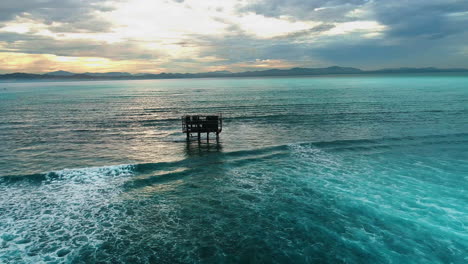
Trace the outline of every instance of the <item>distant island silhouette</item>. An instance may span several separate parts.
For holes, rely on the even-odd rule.
[[[362,70],[357,68],[349,67],[332,66],[324,68],[302,68],[280,69],[274,69],[255,71],[234,72],[224,71],[219,71],[196,73],[185,73],[135,74],[124,72],[92,73],[76,73],[64,71],[56,71],[43,74],[20,73],[22,72],[3,74],[0,75],[0,80],[133,80],[156,79],[174,79],[191,78],[236,77],[252,77],[297,76],[308,76],[350,74],[392,74],[415,73],[436,73],[459,72],[464,72],[468,73],[468,69],[462,68],[452,68],[444,69],[431,67],[421,68],[399,68],[372,70]]]

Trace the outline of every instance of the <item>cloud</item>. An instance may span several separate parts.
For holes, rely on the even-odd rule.
[[[62,25],[54,28],[58,31],[76,31],[99,32],[110,30],[111,24],[107,21],[101,19],[99,15],[104,12],[108,12],[113,10],[112,6],[109,1],[103,0],[84,0],[82,1],[76,0],[2,0],[0,11],[0,22],[10,21],[20,17],[28,18],[44,24],[51,25],[56,22]]]
[[[335,0],[331,1],[319,0],[304,1],[300,0],[258,0],[239,9],[240,13],[254,12],[254,13],[271,17],[281,17],[285,16],[292,20],[309,20],[314,21],[343,23],[359,20],[373,20],[387,27],[387,32],[388,37],[402,38],[410,38],[419,37],[431,39],[444,37],[448,35],[460,33],[467,30],[466,23],[468,23],[468,2],[461,0],[371,0]]]
[[[284,36],[276,37],[272,39],[257,38],[244,32],[239,32],[229,36],[206,36],[204,35],[192,36],[192,42],[200,48],[199,52],[200,56],[214,56],[218,58],[224,58],[224,60],[211,63],[212,66],[217,69],[237,71],[273,67],[285,68],[285,65],[292,67],[303,66],[303,67],[326,66],[324,62],[319,60],[311,54],[311,50],[316,49],[316,45],[299,42],[291,42],[291,38]],[[302,35],[313,34],[315,30],[320,31],[320,29],[311,29],[304,32],[296,32],[295,38],[300,38]]]
[[[234,72],[249,71],[255,71],[275,68],[276,69],[283,69],[295,67],[298,65],[296,63],[292,63],[288,61],[279,60],[265,59],[267,60],[256,59],[256,60],[234,63],[218,65],[210,66],[206,67],[206,71],[222,71],[226,70]]]
[[[453,14],[468,12],[468,2],[455,0],[429,0],[397,1],[393,0],[391,1],[377,1],[369,4],[368,9],[372,10],[372,15],[375,19],[383,24],[388,26],[389,29],[387,33],[389,37],[412,38],[419,37],[431,39],[442,38],[446,36],[463,32],[467,30],[468,14],[457,16]]]
[[[59,56],[51,54],[30,54],[13,52],[0,52],[0,65],[2,65],[0,72],[23,72],[42,73],[60,70],[64,70],[78,73],[89,72],[108,72],[123,71],[139,73],[158,73],[165,70],[160,63],[149,60],[115,60],[98,57],[85,57]]]
[[[334,0],[330,1],[324,0],[311,0],[307,1],[299,0],[258,0],[238,9],[240,13],[250,12],[271,17],[279,17],[286,16],[294,20],[309,20],[327,22],[342,22],[349,21],[353,18],[347,16],[347,13],[367,3],[369,0]]]
[[[0,53],[9,55],[8,69],[12,69],[15,60],[25,69],[39,70],[40,61],[47,60],[51,68],[61,65],[70,68],[66,58],[85,67],[97,69],[111,68],[115,71],[119,67],[137,72],[192,72],[221,69],[237,71],[273,67],[319,67],[332,65],[355,66],[365,68],[412,66],[467,67],[468,55],[465,48],[468,41],[468,2],[459,0],[285,0],[203,0],[82,0],[3,0],[0,6]],[[90,63],[99,59],[101,64]],[[0,65],[0,69],[6,69],[6,65]],[[27,66],[28,60],[34,67]],[[13,53],[22,54],[15,57]]]
[[[103,41],[88,39],[72,39],[58,40],[51,37],[24,34],[20,34],[8,32],[0,32],[0,51],[7,52],[13,52],[35,54],[53,54],[59,56],[84,57],[98,57],[117,60],[142,59],[155,59],[164,55],[155,50],[145,49],[139,45],[139,41],[133,40],[129,40],[122,42],[110,43]]]
[[[335,28],[335,24],[324,24],[326,23],[303,30],[301,30],[285,34],[277,37],[279,39],[294,39],[303,37],[307,37],[312,35],[316,35],[316,34],[325,32]]]

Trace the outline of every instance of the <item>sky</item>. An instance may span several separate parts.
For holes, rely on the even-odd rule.
[[[143,73],[229,71],[235,72],[276,68],[345,66],[371,70],[380,68],[413,67],[468,68],[468,0],[225,0],[0,0],[0,73],[22,72],[41,73],[62,70],[77,72],[120,72]]]

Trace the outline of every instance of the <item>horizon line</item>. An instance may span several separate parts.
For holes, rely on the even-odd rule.
[[[37,73],[29,72],[16,71],[12,72],[0,73],[0,76],[15,74],[21,74],[38,75],[43,76],[45,75],[57,77],[70,77],[74,75],[87,75],[91,77],[100,77],[98,76],[93,76],[88,74],[122,74],[133,76],[136,77],[143,75],[153,75],[176,74],[190,75],[205,74],[215,73],[236,74],[260,72],[270,71],[274,70],[281,71],[290,71],[296,69],[316,70],[319,69],[323,70],[336,68],[358,70],[364,73],[374,72],[379,71],[393,71],[400,70],[398,71],[411,70],[425,70],[448,71],[460,70],[463,71],[468,71],[468,68],[448,67],[441,68],[432,66],[420,67],[402,67],[380,68],[375,69],[371,70],[364,70],[360,68],[351,66],[344,66],[332,65],[334,66],[318,67],[302,67],[280,68],[257,69],[253,69],[241,71],[236,71],[222,70],[202,72],[165,72],[153,73],[147,72],[139,73],[120,71],[96,72],[75,72],[63,70],[60,69],[48,72]],[[69,74],[71,75],[60,75],[58,73]],[[56,72],[58,75],[52,75]],[[120,75],[118,75],[114,76],[117,77]],[[123,77],[124,75],[119,76]]]

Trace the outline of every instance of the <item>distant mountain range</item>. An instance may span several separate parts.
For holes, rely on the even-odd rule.
[[[80,73],[80,74],[64,71],[56,71],[43,74],[13,73],[0,75],[0,80],[121,80],[144,79],[169,79],[192,78],[227,77],[256,77],[279,76],[302,76],[325,75],[352,74],[393,74],[416,73],[433,73],[456,72],[464,72],[468,73],[468,69],[460,68],[442,69],[430,67],[426,68],[404,68],[384,69],[368,71],[362,70],[357,68],[333,66],[324,68],[303,68],[281,69],[275,69],[256,71],[248,71],[235,73],[227,71],[219,71],[199,73],[175,73],[145,74],[133,74],[125,72],[91,73]]]

